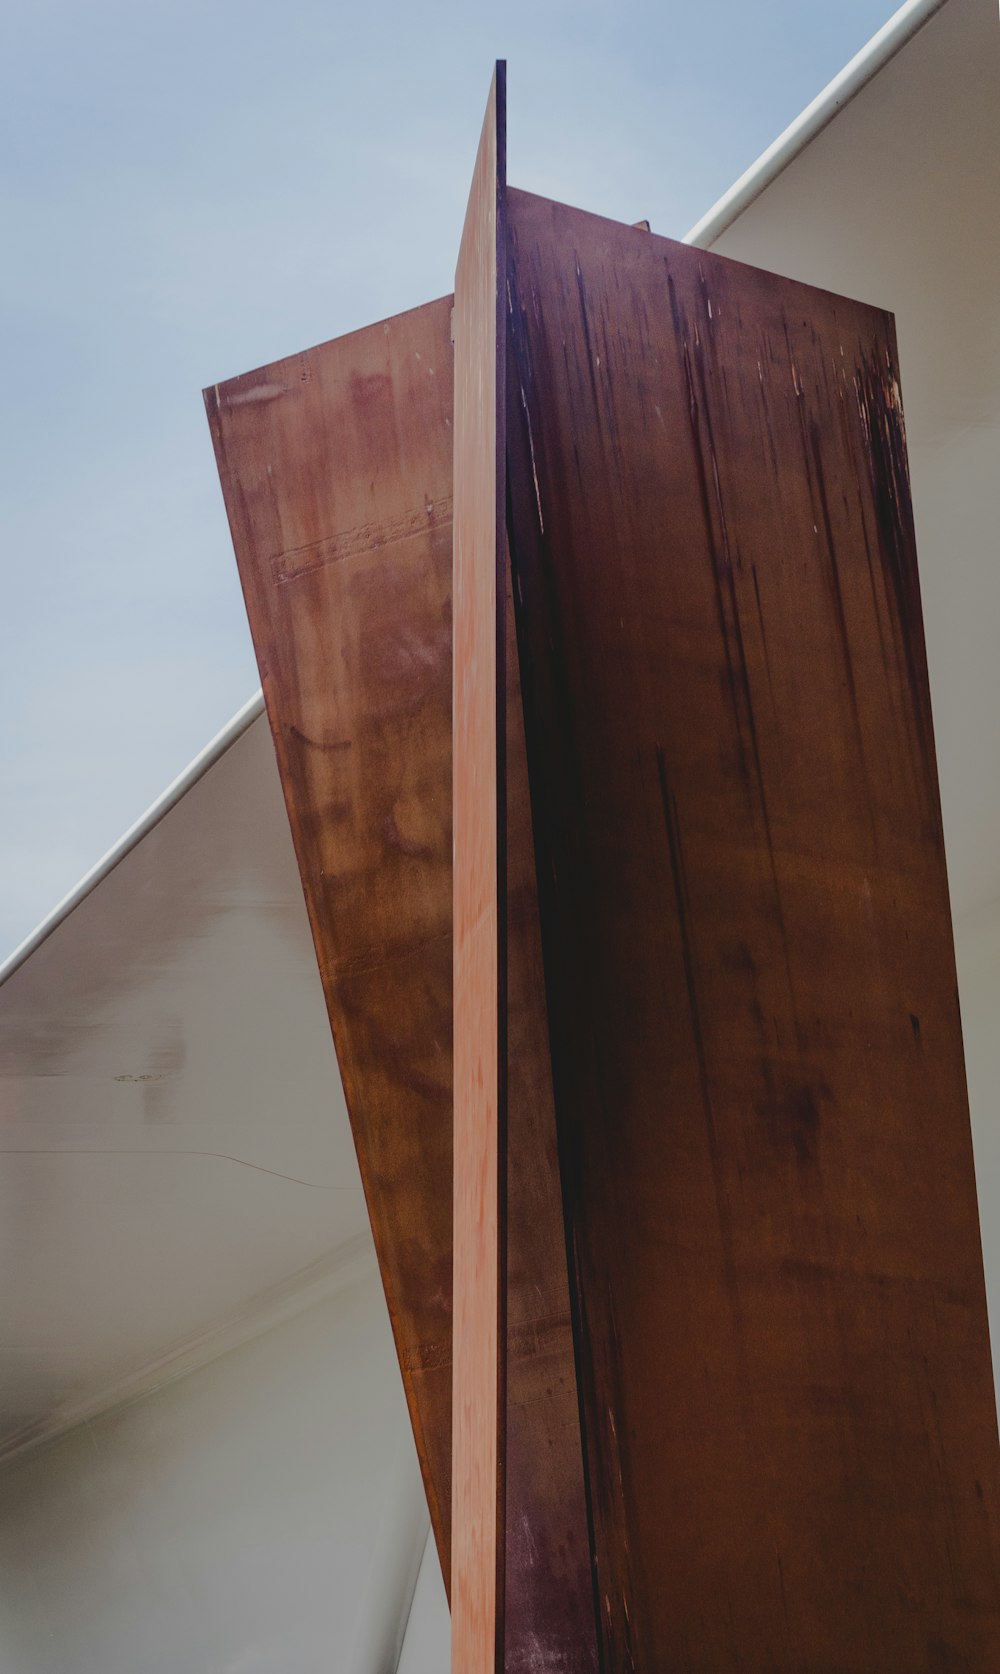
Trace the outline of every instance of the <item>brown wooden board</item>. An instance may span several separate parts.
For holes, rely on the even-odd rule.
[[[1000,1669],[997,1434],[949,913],[893,327],[888,314],[511,190],[508,205],[511,356],[508,367],[509,516],[548,1003],[604,1669],[819,1674]]]
[[[450,338],[451,297],[206,390],[206,401],[273,737],[445,1582],[449,1576],[451,1439],[452,916],[451,681],[452,352]]]

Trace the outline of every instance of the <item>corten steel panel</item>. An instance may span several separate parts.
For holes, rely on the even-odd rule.
[[[888,314],[513,191],[508,194],[511,297],[508,431],[512,550],[557,1115],[568,1225],[603,1654],[606,1669],[854,1674],[1000,1667],[997,1582],[998,1449],[970,1136],[893,326]]]
[[[506,729],[505,752],[507,991],[507,1238],[506,1242],[507,1386],[504,1670],[509,1674],[556,1668],[586,1674],[597,1667],[597,1642],[577,1386],[557,1148],[529,792],[509,564],[506,553],[502,607],[506,640]]]
[[[451,433],[453,380],[449,298],[209,390],[206,397],[280,769],[445,1577],[450,1552],[452,1166],[451,965]],[[528,1668],[541,1647],[585,1670],[595,1655],[581,1451],[534,885],[534,868],[516,669],[504,726],[515,731],[514,851],[509,940],[512,1153],[497,1162],[496,1192],[508,1186],[511,1205],[508,1344],[512,1516],[509,1524],[505,1648],[508,1669]],[[481,771],[496,779],[496,733]],[[489,1424],[499,1424],[499,1385],[492,1391]],[[497,494],[495,459],[490,458],[490,493]],[[489,1504],[497,1517],[499,1487],[492,1484]],[[501,629],[514,633],[509,604]]]
[[[207,390],[207,406],[272,732],[444,1577],[449,1575],[451,1432],[452,906],[451,825],[451,565],[452,401],[450,297]]]
[[[505,892],[502,887],[504,790],[498,757],[503,717],[503,644],[498,631],[498,576],[503,575],[503,371],[499,277],[503,274],[504,66],[498,63],[487,105],[456,270],[454,333],[455,346],[453,595],[454,599],[454,1227],[452,1664],[464,1674],[486,1674],[502,1664],[504,1561],[503,1453],[505,1437],[504,1202],[505,1090],[500,1081],[505,1060],[505,972],[501,968]]]
[[[596,1638],[580,1434],[522,718],[505,534],[505,303],[496,276],[504,274],[504,67],[499,65],[487,109],[456,278],[455,335],[455,1064],[456,1068],[453,1663],[456,1669],[570,1667],[583,1673],[596,1665]]]

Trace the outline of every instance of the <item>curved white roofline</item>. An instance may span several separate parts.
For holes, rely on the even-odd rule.
[[[91,892],[177,803],[186,793],[245,732],[264,711],[263,694],[259,689],[224,727],[168,786],[160,796],[97,863],[0,965],[0,986],[4,983]]]
[[[707,249],[795,158],[939,10],[948,0],[908,0],[748,169],[685,235],[683,242]]]

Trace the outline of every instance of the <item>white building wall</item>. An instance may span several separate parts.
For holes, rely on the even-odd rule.
[[[963,1032],[972,1123],[983,1252],[989,1310],[994,1374],[1000,1390],[1000,903],[990,909],[961,919],[956,926],[956,947]]]
[[[329,1299],[182,1379],[12,1460],[0,1473],[0,1674],[394,1674],[427,1537],[427,1514],[384,1302],[373,1264]],[[435,1558],[422,1579],[420,1608],[408,1654],[414,1674],[447,1674],[448,1616]]]

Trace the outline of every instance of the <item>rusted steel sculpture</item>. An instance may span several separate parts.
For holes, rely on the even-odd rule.
[[[500,66],[487,111],[452,298],[208,391],[213,435],[436,1536],[452,1599],[454,1669],[848,1674],[1000,1668],[997,1525],[1000,1466],[950,922],[893,325],[886,313],[514,190],[504,178],[504,78]]]

